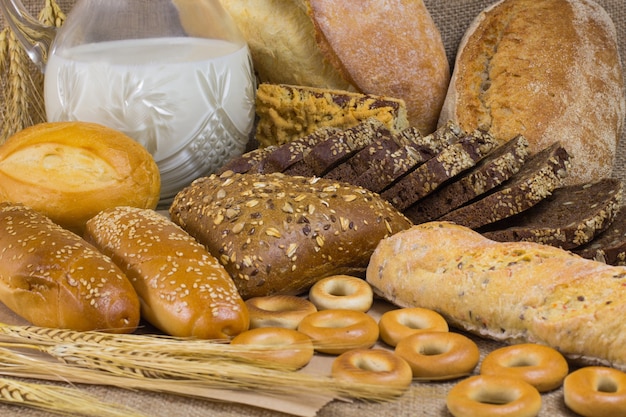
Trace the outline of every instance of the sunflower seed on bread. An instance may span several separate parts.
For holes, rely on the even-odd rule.
[[[611,265],[620,266],[626,265],[626,206],[621,206],[616,216],[606,230],[596,236],[592,241],[587,244],[572,250],[576,254],[585,258],[591,259]]]

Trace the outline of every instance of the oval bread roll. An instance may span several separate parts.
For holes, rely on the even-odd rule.
[[[0,202],[0,295],[0,301],[15,313],[36,326],[68,329],[80,331],[97,330],[118,333],[130,333],[137,327],[140,317],[139,301],[136,293],[126,276],[111,260],[75,234],[62,228],[43,215],[25,206]]]
[[[480,127],[504,142],[521,133],[529,142],[529,150],[533,154],[559,140],[572,157],[572,164],[566,184],[592,182],[611,175],[617,145],[622,129],[626,110],[623,73],[617,47],[616,31],[608,13],[592,0],[503,0],[485,9],[470,26],[460,44],[450,85],[439,121],[440,125],[452,119],[468,132]]]
[[[25,129],[11,136],[0,148],[0,200],[23,204],[41,212],[63,227],[81,234],[87,220],[103,209],[120,205],[127,205],[145,208],[155,208],[159,200],[160,186],[160,174],[154,159],[141,145],[123,133],[98,124],[83,122],[56,122],[39,124]]]
[[[450,79],[450,67],[440,33],[422,0],[280,0],[258,0],[253,3],[245,0],[221,0],[222,5],[232,16],[247,40],[258,76],[262,82],[344,90],[402,99],[406,104],[409,122],[424,134],[434,132]]]
[[[87,222],[85,237],[108,256],[125,272],[139,295],[143,318],[159,329],[172,336],[208,339],[226,339],[234,336],[249,328],[248,310],[226,270],[194,239],[164,216],[152,210],[129,207],[118,207],[103,211]]]

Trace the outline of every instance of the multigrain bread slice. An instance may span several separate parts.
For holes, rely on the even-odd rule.
[[[240,173],[257,172],[259,163],[265,159],[271,153],[279,147],[275,146],[269,146],[262,148],[256,148],[234,158],[229,161],[216,171],[216,174],[221,174],[227,171],[231,171],[235,173]]]
[[[532,241],[559,247],[569,250],[587,243],[604,230],[612,223],[619,209],[623,193],[623,188],[620,180],[613,178],[606,178],[596,182],[559,187],[550,195],[531,208],[518,215],[489,226],[489,230],[479,230],[485,237],[498,241]]]
[[[480,131],[476,131],[463,137],[456,142],[445,147],[434,157],[428,160],[401,178],[380,194],[400,211],[405,210],[420,199],[431,193],[442,184],[466,170],[472,167],[498,146],[498,141],[490,134]]]
[[[563,185],[569,166],[569,153],[558,143],[554,143],[547,148],[529,158],[518,173],[512,178],[489,193],[440,217],[439,220],[453,222],[474,229],[499,221],[520,213],[532,207],[547,197],[557,188]]]
[[[258,87],[256,97],[256,112],[259,118],[256,131],[256,138],[261,146],[281,145],[307,135],[323,127],[332,127],[344,129],[354,126],[362,121],[372,118],[378,119],[391,131],[399,131],[409,126],[405,101],[396,98],[338,90],[294,85],[262,83]]]
[[[608,228],[598,235],[592,241],[587,244],[572,250],[573,252],[582,257],[613,265],[626,265],[626,207],[622,206]]]
[[[486,193],[510,178],[518,172],[528,157],[528,142],[523,136],[519,135],[517,137],[500,146],[475,166],[455,180],[444,185],[406,209],[404,213],[413,223],[417,224],[434,220],[466,203],[482,194]]]
[[[330,170],[339,164],[345,161],[359,151],[369,145],[378,138],[388,138],[392,136],[392,132],[381,122],[377,119],[372,118],[360,122],[354,126],[343,130],[325,140],[314,145],[303,157],[304,163],[308,165],[314,175],[319,176],[323,176]]]
[[[366,275],[376,294],[400,307],[421,307],[435,310],[444,316],[452,326],[464,329],[478,335],[510,343],[526,342],[544,344],[557,349],[570,359],[590,363],[610,365],[626,371],[626,328],[623,324],[626,313],[626,267],[611,266],[579,257],[566,250],[533,242],[495,242],[468,228],[445,222],[428,222],[398,233],[380,242],[371,258]]]

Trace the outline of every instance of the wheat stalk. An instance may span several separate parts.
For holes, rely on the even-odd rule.
[[[120,405],[104,402],[77,389],[57,386],[22,382],[5,378],[0,378],[0,402],[38,409],[62,415],[88,415],[94,417],[145,417],[145,415],[134,410]]]

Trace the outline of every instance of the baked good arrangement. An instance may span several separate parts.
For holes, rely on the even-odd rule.
[[[604,10],[591,0],[493,1],[470,21],[452,60],[425,1],[360,2],[309,0],[248,2],[221,0],[248,40],[258,78],[257,122],[249,152],[229,161],[214,174],[192,180],[166,211],[155,212],[159,192],[158,171],[148,155],[101,127],[75,121],[55,135],[56,125],[33,126],[34,140],[19,139],[28,129],[0,146],[0,303],[32,326],[0,325],[0,341],[51,356],[64,349],[76,356],[65,361],[77,375],[51,368],[59,379],[81,384],[88,351],[100,349],[102,360],[91,383],[110,385],[104,361],[129,360],[115,370],[121,380],[142,375],[133,395],[184,395],[203,412],[255,414],[258,407],[295,415],[403,414],[404,407],[419,415],[418,404],[433,403],[434,415],[564,415],[599,416],[624,414],[621,387],[626,379],[622,294],[626,247],[623,181],[611,177],[626,113],[624,82],[614,25]],[[85,173],[78,196],[68,192],[73,172]],[[142,357],[149,357],[155,368],[138,368]],[[216,369],[211,379],[202,373],[207,365]],[[71,341],[49,338],[57,333],[70,335]],[[49,247],[72,247],[55,256]],[[186,395],[187,386],[208,388]],[[76,131],[94,130],[79,141]],[[171,384],[149,386],[162,377]],[[98,343],[82,341],[94,335]]]

